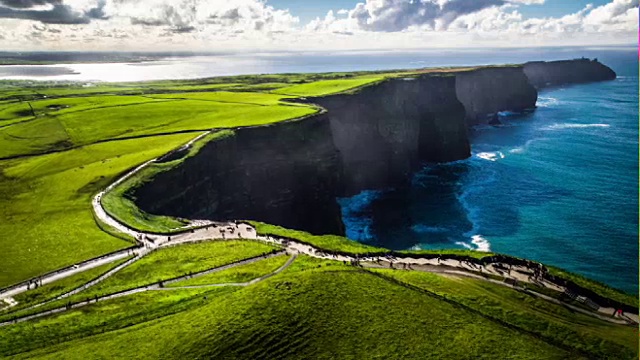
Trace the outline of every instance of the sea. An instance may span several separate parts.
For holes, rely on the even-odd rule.
[[[355,241],[397,249],[428,249],[455,248],[497,252],[536,260],[578,273],[631,293],[638,293],[638,53],[635,47],[572,47],[552,48],[438,50],[402,52],[288,53],[219,55],[167,58],[154,62],[17,66],[0,66],[0,79],[14,80],[99,82],[202,78],[222,75],[400,69],[426,67],[518,63],[534,60],[553,60],[585,57],[595,58],[614,69],[619,77],[614,81],[558,87],[541,91],[535,112],[526,115],[500,113],[500,126],[479,126],[470,130],[472,155],[469,159],[445,164],[427,164],[412,177],[411,186],[400,189],[371,189],[349,198],[339,199],[348,237]]]

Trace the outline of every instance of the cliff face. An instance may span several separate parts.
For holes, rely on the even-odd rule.
[[[534,108],[537,100],[537,91],[530,83],[522,67],[506,67],[484,68],[472,71],[460,73],[456,76],[456,93],[458,98],[465,106],[467,122],[472,125],[490,122],[490,116],[501,111],[513,111],[517,112]]]
[[[136,204],[146,212],[195,219],[210,219],[220,221],[242,219],[251,219],[316,233],[340,234],[344,232],[340,210],[335,198],[340,190],[341,167],[339,154],[333,144],[330,125],[322,115],[310,119],[264,127],[240,129],[232,136],[208,143],[196,156],[187,159],[175,169],[157,175],[153,181],[135,190]]]
[[[334,144],[341,155],[344,175],[343,182],[346,195],[354,194],[364,189],[377,189],[395,185],[406,180],[410,174],[419,168],[422,162],[443,162],[463,159],[470,156],[470,148],[467,136],[467,127],[464,121],[464,108],[455,95],[455,78],[423,76],[415,79],[396,79],[363,89],[355,95],[337,95],[309,100],[328,109],[326,116],[332,131]]]
[[[614,80],[617,74],[610,68],[596,60],[584,59],[577,59],[575,60],[569,60],[545,62],[531,62],[524,64],[524,71],[532,85],[539,89],[546,87],[580,83]]]

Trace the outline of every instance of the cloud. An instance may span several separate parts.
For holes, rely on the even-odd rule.
[[[0,0],[0,4],[8,6],[0,6],[0,18],[6,18],[28,20],[32,20],[47,24],[87,24],[93,20],[98,19],[105,19],[107,18],[104,12],[104,8],[106,4],[106,0],[100,0],[92,7],[76,9],[69,5],[63,4],[58,0]],[[51,7],[44,10],[37,8],[44,5],[48,5]]]
[[[244,51],[297,49],[302,50],[403,49],[450,47],[480,47],[537,46],[625,44],[637,41],[638,0],[612,0],[607,4],[599,6],[589,5],[574,13],[556,17],[527,18],[521,11],[521,7],[544,3],[542,0],[363,0],[352,8],[331,11],[301,27],[298,18],[288,11],[271,6],[267,0],[0,0],[0,49],[69,50],[207,50]]]
[[[0,0],[0,5],[4,5],[4,6],[16,9],[26,9],[39,6],[54,5],[61,5],[63,0]]]
[[[360,29],[370,31],[392,32],[405,30],[411,27],[424,27],[435,30],[437,24],[444,27],[460,16],[478,11],[486,8],[504,5],[507,0],[367,0],[366,2],[357,4],[354,9],[349,12],[348,16],[355,20]]]
[[[0,5],[1,5],[16,9],[27,9],[38,6],[55,5],[62,5],[62,0],[0,0]]]
[[[233,33],[239,29],[266,33],[270,31],[283,31],[292,30],[299,20],[286,10],[279,10],[267,5],[263,0],[239,0],[231,1],[209,0],[142,0],[138,1],[128,0],[112,0],[106,10],[106,14],[115,18],[128,19],[132,25],[157,26],[187,28],[185,27],[204,28],[229,33]]]
[[[637,31],[638,15],[638,0],[613,0],[612,2],[598,7],[588,4],[582,9],[574,13],[555,18],[553,17],[525,19],[518,11],[509,6],[487,9],[460,17],[449,25],[449,30],[457,30],[520,34],[534,34],[538,36],[546,35],[559,36],[567,36],[567,34],[584,34],[630,32]]]

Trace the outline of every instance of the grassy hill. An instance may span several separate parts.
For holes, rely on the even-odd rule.
[[[315,358],[397,358],[630,359],[638,357],[637,328],[610,322],[500,284],[459,274],[357,267],[339,261],[287,255],[260,258],[265,254],[282,250],[276,245],[247,240],[215,241],[157,249],[96,285],[66,299],[53,300],[105,273],[125,260],[103,265],[16,296],[18,306],[0,310],[0,322],[74,304],[79,307],[0,328],[0,357],[85,359],[100,358]],[[348,91],[392,77],[412,75],[406,72],[374,73],[286,74],[91,86],[0,82],[0,234],[0,288],[133,244],[96,224],[90,198],[133,167],[179,148],[207,130],[222,129],[202,140],[211,142],[218,136],[233,136],[233,128],[273,123],[318,113],[315,106],[282,102],[288,98]],[[106,209],[122,222],[142,230],[168,233],[183,224],[182,220],[144,214],[125,198],[126,190],[160,171],[168,170],[180,159],[154,164],[103,198]],[[253,223],[259,233],[285,237],[328,251],[362,255],[388,251],[333,236],[316,236],[267,224]],[[637,298],[556,268],[553,272],[621,303],[637,306]],[[480,259],[491,254],[459,250],[446,253]],[[192,156],[202,144],[195,143],[186,156]],[[85,304],[86,300],[101,297],[97,303]],[[205,275],[191,278],[191,274],[207,271]]]
[[[248,358],[475,358],[570,359],[593,358],[629,359],[637,357],[637,332],[634,328],[612,324],[569,311],[563,307],[532,298],[515,290],[478,280],[401,270],[365,270],[336,262],[300,256],[285,271],[260,283],[245,287],[209,287],[145,292],[99,303],[57,315],[0,329],[0,355],[22,358]]]

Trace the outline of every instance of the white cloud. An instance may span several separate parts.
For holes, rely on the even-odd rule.
[[[620,44],[636,41],[638,19],[638,0],[613,0],[608,4],[596,7],[588,5],[578,12],[559,17],[525,18],[519,10],[523,5],[542,4],[544,0],[367,0],[349,9],[331,11],[307,24],[300,24],[298,18],[287,10],[277,9],[264,0],[0,0],[0,49],[15,49],[186,50],[230,51],[245,50],[292,50],[399,49],[447,47],[586,45]],[[8,4],[12,4],[10,15],[3,18],[2,8],[8,9]],[[64,6],[67,12],[51,13],[57,7]],[[17,15],[14,11],[30,11]],[[52,18],[56,14],[63,17]]]

